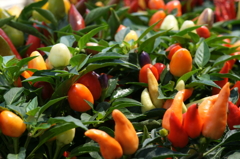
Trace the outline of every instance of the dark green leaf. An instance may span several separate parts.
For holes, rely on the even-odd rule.
[[[125,58],[128,56],[120,54],[113,52],[108,52],[106,53],[99,53],[91,57],[88,61],[88,63],[91,63],[96,62],[101,60],[105,60],[108,59],[106,60],[113,59]]]
[[[48,20],[53,24],[54,28],[57,28],[58,23],[56,18],[55,17],[52,13],[51,11],[44,9],[38,8],[34,8],[34,10],[35,10],[41,15]]]
[[[13,19],[15,18],[12,16],[8,18],[0,19],[0,28],[6,24],[8,24],[8,22],[9,22]]]
[[[118,16],[113,8],[110,8],[111,11],[111,15],[108,21],[108,22],[110,29],[110,34],[112,37],[113,39],[114,37],[114,36],[120,24],[120,20]]]
[[[34,83],[40,81],[48,82],[49,83],[54,84],[54,81],[52,77],[48,76],[32,76],[22,81],[23,82],[30,82],[30,81]]]
[[[6,104],[10,105],[19,100],[20,96],[21,97],[24,90],[24,88],[22,87],[14,87],[12,88],[3,95],[4,99],[6,103]]]
[[[205,41],[203,41],[198,48],[195,55],[194,60],[197,65],[199,68],[203,68],[209,61],[210,57],[210,52],[208,46]]]
[[[84,54],[79,54],[75,56],[74,56],[70,59],[70,63],[74,68],[76,65],[77,69],[77,70],[81,69],[86,63],[88,60],[89,58],[90,57]]]
[[[240,55],[233,55],[235,56],[227,55],[223,55],[221,56],[217,59],[214,61],[213,67],[223,63],[226,61],[233,59],[239,59],[240,57]]]
[[[97,143],[88,142],[90,143],[87,143],[83,145],[77,147],[72,150],[69,157],[79,156],[80,155],[91,152],[95,151],[98,152],[100,151],[99,146]]]
[[[35,98],[34,98],[30,101],[26,107],[26,111],[27,113],[32,110],[36,108],[37,108],[38,104],[38,101],[36,96]]]

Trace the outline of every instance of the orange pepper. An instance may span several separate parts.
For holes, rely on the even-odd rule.
[[[139,139],[134,128],[132,124],[121,111],[120,111],[116,109],[112,111],[112,116],[115,122],[115,138],[120,144],[123,150],[123,154],[130,155],[136,152],[138,148],[139,143]]]
[[[35,51],[31,53],[30,57],[36,56],[38,57],[36,57],[30,61],[28,63],[28,68],[33,69],[41,70],[45,70],[47,69],[46,64],[42,56],[38,51]],[[32,71],[28,71],[28,72],[32,77],[33,73]]]
[[[203,126],[202,133],[205,137],[215,140],[221,138],[225,130],[227,123],[227,111],[228,107],[227,107],[230,94],[229,82],[227,82],[224,86],[219,93],[218,97],[216,101],[210,108],[203,122]]]

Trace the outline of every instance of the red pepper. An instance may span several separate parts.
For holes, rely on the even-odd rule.
[[[228,61],[226,62],[225,62],[223,67],[222,68],[219,73],[224,74],[229,72],[230,70],[230,65]],[[223,80],[219,81],[214,81],[218,86],[222,88],[228,81],[228,78],[223,78]],[[214,95],[219,93],[221,89],[214,87],[212,89],[212,95]]]
[[[125,6],[129,6],[129,13],[136,12],[137,12],[139,7],[138,2],[138,0],[124,0],[124,4]]]
[[[0,28],[0,36],[3,37],[3,38],[7,43],[11,49],[13,53],[16,57],[18,59],[22,59],[22,58],[15,47],[10,39],[4,31]]]
[[[73,30],[77,31],[82,29],[85,28],[85,22],[82,16],[78,11],[74,5],[72,3],[68,14],[68,19],[71,26]]]
[[[25,54],[26,57],[29,57],[32,52],[37,51],[37,48],[39,48],[41,44],[41,42],[40,38],[39,38],[35,36],[30,34],[27,39],[27,41],[25,45],[30,45],[30,46],[27,50]],[[40,29],[34,22],[33,26],[40,31]]]
[[[232,126],[236,125],[240,125],[240,109],[236,106],[238,105],[233,104],[230,100],[228,103],[228,107],[227,122],[228,126],[230,130],[236,129]]]
[[[203,123],[200,114],[199,116],[198,107],[198,103],[197,105],[196,103],[192,105],[188,108],[186,113],[185,114],[183,126],[184,130],[185,130],[189,137],[194,138],[196,138],[200,136],[201,134],[202,127]]]
[[[185,147],[188,143],[189,140],[188,137],[187,133],[185,132],[182,125],[182,120],[181,122],[177,116],[176,116],[174,112],[172,112],[169,119],[170,125],[170,131],[167,137],[172,144],[173,146],[173,147],[177,148],[175,147],[181,148]]]

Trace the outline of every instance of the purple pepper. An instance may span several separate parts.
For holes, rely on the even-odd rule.
[[[145,64],[151,64],[151,60],[149,54],[148,53],[143,51],[140,55],[139,58],[139,63],[142,68]]]
[[[108,78],[107,74],[104,73],[102,74],[98,77],[100,84],[102,88],[102,89],[106,89],[108,86]]]

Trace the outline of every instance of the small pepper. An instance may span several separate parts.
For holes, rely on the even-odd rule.
[[[180,30],[179,29],[178,23],[176,17],[173,15],[170,14],[166,16],[163,21],[160,27],[160,29],[164,30],[168,30],[170,29],[176,31]]]
[[[102,155],[104,159],[118,159],[122,157],[123,153],[122,147],[121,146],[119,142],[115,139],[109,135],[105,132],[101,130],[95,129],[90,129],[85,132],[85,136],[86,136],[97,142],[99,144],[100,148],[101,155]]]
[[[139,143],[139,139],[135,130],[135,129],[132,124],[121,111],[120,111],[116,109],[112,111],[112,116],[115,122],[115,128],[114,132],[115,134],[115,138],[120,144],[123,150],[123,154],[127,155],[131,155],[135,153],[137,151]]]
[[[232,126],[236,125],[240,125],[240,111],[239,107],[236,106],[238,105],[233,104],[230,100],[228,103],[228,107],[227,122],[228,126],[230,130],[237,129]]]
[[[48,10],[50,10],[57,19],[60,19],[64,17],[66,8],[65,9],[64,1],[62,0],[48,0]]]
[[[207,115],[204,120],[203,123],[202,135],[206,137],[215,140],[221,138],[225,130],[227,123],[227,107],[228,101],[230,94],[229,82],[227,82],[224,86],[219,93],[218,97],[215,103],[212,105],[207,113]]]
[[[140,55],[139,58],[139,63],[142,68],[145,64],[151,64],[151,60],[149,54],[148,53],[143,51]]]
[[[203,123],[198,111],[198,104],[194,104],[192,105],[188,108],[186,113],[184,119],[183,127],[186,132],[187,133],[189,137],[194,138],[196,138],[200,136],[201,135],[202,127]]]
[[[73,30],[77,31],[82,29],[85,28],[85,23],[83,18],[82,15],[81,15],[73,4],[72,3],[69,11],[68,18],[69,23],[71,26]]]
[[[205,8],[198,18],[197,25],[202,25],[207,24],[206,26],[210,29],[212,26],[214,22],[214,14],[211,8]]]

